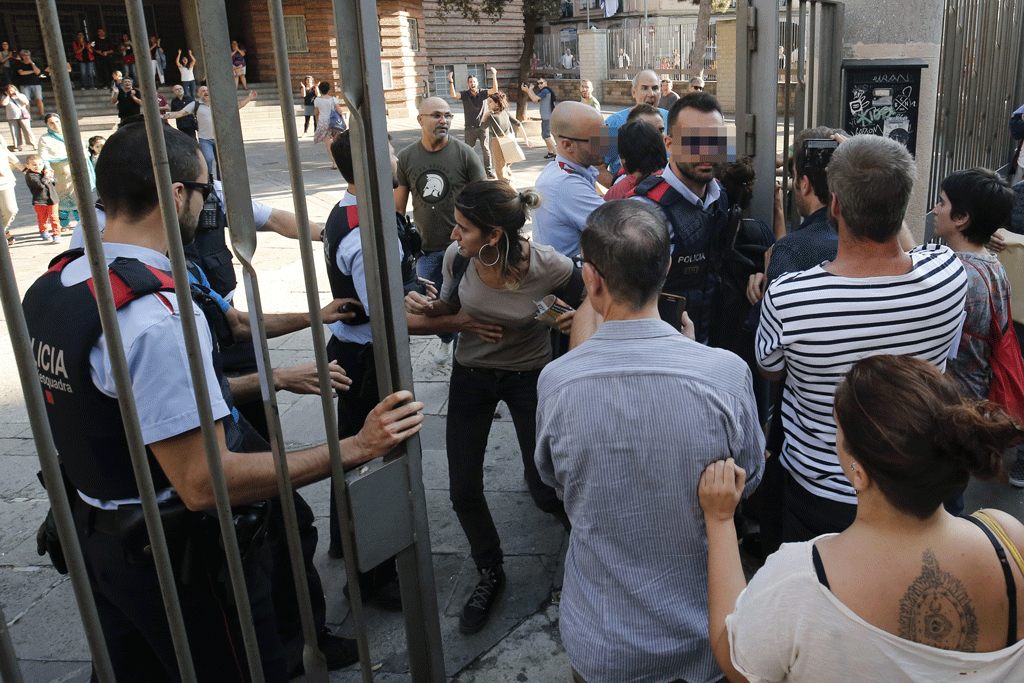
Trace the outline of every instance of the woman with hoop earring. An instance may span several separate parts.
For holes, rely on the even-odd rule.
[[[453,243],[444,254],[444,285],[437,301],[413,294],[407,297],[407,312],[433,317],[463,312],[480,321],[502,326],[500,338],[490,342],[474,335],[460,335],[452,367],[446,433],[451,501],[467,537],[480,578],[463,611],[458,628],[464,633],[478,632],[485,624],[505,581],[501,542],[484,494],[483,468],[488,436],[498,402],[506,402],[516,430],[528,488],[538,508],[555,516],[568,528],[564,507],[553,489],[542,482],[534,462],[538,376],[552,356],[549,328],[537,320],[537,303],[552,293],[571,306],[578,305],[583,291],[581,275],[571,260],[545,245],[534,244],[520,234],[530,211],[540,205],[540,195],[533,190],[519,193],[506,182],[481,180],[468,184],[456,198]],[[557,323],[562,332],[569,333],[574,310],[560,316]]]

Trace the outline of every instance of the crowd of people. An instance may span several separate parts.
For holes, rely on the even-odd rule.
[[[453,137],[451,105],[439,96],[421,100],[418,140],[390,154],[409,334],[441,336],[440,363],[452,362],[445,433],[451,503],[479,575],[458,617],[460,633],[484,629],[506,587],[502,534],[488,506],[484,478],[488,434],[499,402],[511,413],[530,497],[570,533],[559,618],[561,635],[576,683],[818,680],[829,671],[836,680],[1015,680],[1024,674],[1024,524],[999,510],[962,517],[968,479],[1005,477],[1024,488],[1024,458],[1007,456],[1024,438],[1020,417],[993,392],[1008,349],[1017,355],[1007,276],[996,255],[999,229],[1016,229],[1024,188],[985,168],[963,169],[945,178],[933,213],[936,244],[916,245],[905,219],[919,165],[896,140],[826,128],[802,130],[784,157],[792,187],[776,187],[772,216],[745,218],[755,179],[750,159],[731,159],[722,108],[697,77],[681,96],[653,70],[632,79],[633,104],[604,118],[589,81],[579,82],[580,100],[560,102],[544,77],[519,87],[540,109],[548,162],[532,189],[516,189],[509,166],[522,157],[508,105],[493,69],[487,91],[473,75],[461,92],[448,75],[450,95],[465,108],[465,141]],[[111,370],[81,251],[65,253],[27,292],[24,304],[33,343],[66,350],[67,372],[40,360],[40,379],[54,394],[47,410],[75,496],[73,508],[118,678],[154,669],[177,675],[152,564],[141,562],[117,510],[138,505]],[[163,230],[145,128],[138,121],[140,99],[127,68],[111,94],[123,123],[93,156],[110,277],[134,284],[118,311],[158,493],[194,521],[214,507],[176,307]],[[234,371],[254,369],[247,319],[231,305],[235,276],[217,271],[226,228],[206,86],[191,100],[181,84],[165,112],[179,127],[163,126],[181,235],[189,254],[195,312],[232,505],[257,505],[277,494],[258,393]],[[306,117],[347,187],[314,239],[323,241],[333,302],[324,308],[342,454],[348,468],[380,456],[420,429],[422,405],[408,392],[378,396],[362,240],[351,137],[330,84],[305,77],[300,84]],[[281,593],[292,585],[278,503],[263,513],[269,530],[246,550],[265,677],[279,682],[301,670],[301,632]],[[222,605],[223,581],[178,586],[201,681],[238,675],[236,662],[215,655],[238,641],[237,613]],[[58,118],[51,115],[26,170],[40,222],[54,236],[77,208],[63,175],[68,163]],[[296,492],[306,571],[330,669],[356,661],[354,643],[324,630],[322,586],[311,559],[318,538],[308,506]],[[384,609],[402,609],[394,557],[356,576],[345,589]],[[299,486],[330,477],[326,446],[287,454],[293,484]],[[314,368],[275,374],[275,388],[318,393]],[[295,237],[294,217],[253,202],[258,225]],[[224,560],[215,540],[187,558],[215,576]],[[216,229],[198,231],[198,217],[210,194],[221,200]],[[309,326],[308,315],[266,320],[269,335]],[[341,557],[343,531],[331,505],[329,556]],[[746,586],[740,550],[763,565]],[[232,46],[236,78],[245,87],[244,47]],[[84,323],[74,334],[59,324],[73,308]],[[803,221],[786,226],[787,194]],[[180,556],[191,531],[170,534]],[[3,102],[27,110],[16,88]],[[193,76],[193,56],[175,60]],[[1018,109],[1010,127],[1024,135]]]

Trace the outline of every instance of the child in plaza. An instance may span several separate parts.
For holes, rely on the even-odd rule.
[[[41,155],[33,154],[26,159],[26,181],[32,193],[32,202],[37,216],[40,234],[43,242],[58,243],[62,242],[60,225],[58,221],[58,211],[57,192],[52,170],[45,166]]]

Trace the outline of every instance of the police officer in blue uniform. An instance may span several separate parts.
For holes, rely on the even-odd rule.
[[[229,590],[216,579],[223,559],[218,555],[219,538],[206,536],[202,513],[215,507],[176,302],[166,254],[166,244],[145,128],[139,123],[112,134],[97,165],[97,189],[107,212],[104,248],[119,306],[118,317],[143,435],[150,459],[177,576],[177,586],[199,681],[247,680],[242,650],[235,612],[226,598]],[[27,292],[24,306],[47,403],[48,415],[69,484],[74,515],[106,639],[118,681],[180,681],[154,567],[145,549],[149,539],[138,528],[138,500],[106,346],[89,282],[90,272],[79,251],[66,252]],[[216,339],[200,305],[195,313],[224,469],[233,506],[257,504],[278,494],[271,452],[233,452],[227,442],[246,435],[232,418],[229,400],[214,362]],[[340,443],[345,466],[353,466],[386,453],[420,428],[422,406],[407,392],[397,392],[373,410],[362,431]],[[164,128],[175,204],[185,243],[193,237],[203,201],[210,191],[205,164],[196,142],[176,130]],[[251,562],[248,582],[266,681],[284,681],[288,674],[266,575],[259,574],[268,550],[260,533],[242,541]],[[299,486],[328,477],[330,468],[326,445],[287,454],[293,484]]]

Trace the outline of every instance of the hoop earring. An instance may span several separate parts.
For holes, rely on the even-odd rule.
[[[478,252],[477,259],[486,267],[492,267],[496,265],[500,260],[501,256],[500,251],[493,245],[486,243],[482,245]],[[490,263],[485,262],[482,257],[482,252],[484,248],[489,246],[495,249],[496,255],[494,261]]]

